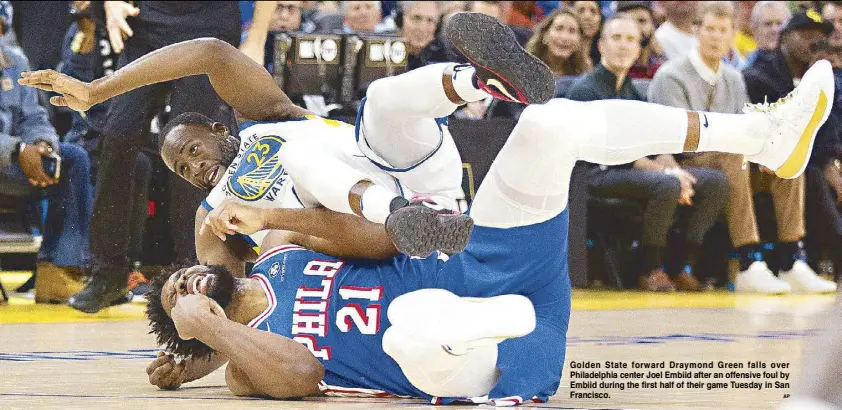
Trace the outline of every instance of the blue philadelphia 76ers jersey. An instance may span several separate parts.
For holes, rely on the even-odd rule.
[[[438,261],[433,257],[423,260],[412,260],[402,257],[376,262],[359,261],[347,262],[295,246],[283,246],[267,251],[256,263],[250,277],[259,279],[264,285],[270,303],[268,309],[248,325],[290,338],[305,345],[324,366],[326,373],[320,388],[323,394],[337,396],[376,397],[404,396],[413,397],[430,397],[414,387],[406,378],[396,362],[382,350],[382,338],[384,331],[390,326],[386,312],[391,301],[399,295],[422,288],[434,278],[423,278],[422,271],[435,274]]]

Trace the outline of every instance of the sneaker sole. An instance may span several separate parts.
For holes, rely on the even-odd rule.
[[[428,257],[436,249],[448,254],[458,253],[467,246],[473,226],[473,220],[467,215],[440,215],[435,210],[421,206],[413,206],[399,209],[392,214],[386,222],[386,230],[393,243],[400,252],[412,256]]]
[[[458,13],[449,18],[444,29],[446,35],[451,44],[473,64],[498,75],[520,91],[527,99],[529,104],[546,102],[553,98],[555,93],[555,85],[554,76],[546,64],[523,49],[517,42],[511,30],[492,17],[479,13]]]

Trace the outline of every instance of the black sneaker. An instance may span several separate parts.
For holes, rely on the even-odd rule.
[[[555,83],[553,74],[546,64],[536,57],[530,54],[520,46],[510,28],[502,24],[494,18],[480,13],[458,13],[448,18],[443,30],[447,38],[452,44],[476,69],[477,86],[494,97],[502,100],[527,104],[544,103],[555,96]]]
[[[385,222],[386,231],[393,243],[399,251],[410,256],[428,257],[434,250],[439,250],[447,254],[452,254],[460,252],[467,246],[473,226],[473,221],[470,216],[449,210],[442,209],[432,200],[426,197],[416,196],[411,202],[403,199],[403,203],[393,202],[391,212]]]
[[[124,274],[119,276],[101,274],[95,270],[83,289],[69,298],[68,304],[75,309],[85,313],[94,314],[107,307],[131,301],[131,296],[127,297],[128,293]]]

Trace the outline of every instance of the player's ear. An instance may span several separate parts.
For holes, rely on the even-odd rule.
[[[211,127],[214,134],[215,134],[220,137],[224,138],[228,136],[229,134],[229,130],[227,126],[223,124],[218,122],[214,122]]]

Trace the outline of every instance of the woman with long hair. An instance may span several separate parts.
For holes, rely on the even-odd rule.
[[[527,43],[526,50],[547,64],[556,76],[578,76],[590,70],[592,64],[588,55],[588,50],[583,48],[582,38],[584,37],[582,26],[577,16],[573,10],[568,8],[557,8],[545,19],[536,26],[534,34]]]

